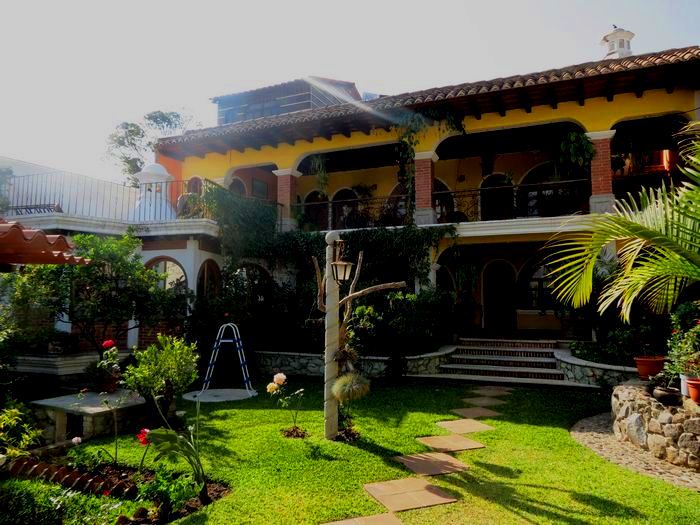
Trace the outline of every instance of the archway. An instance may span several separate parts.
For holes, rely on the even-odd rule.
[[[380,215],[379,222],[381,226],[397,226],[405,224],[408,210],[408,190],[404,183],[398,183],[393,189],[390,195],[385,202]]]
[[[504,174],[491,174],[484,179],[480,187],[480,198],[481,220],[488,220],[511,219],[514,217],[514,197],[512,180]]]
[[[362,218],[359,212],[359,203],[357,194],[352,189],[346,188],[338,191],[334,196],[332,202],[333,229],[347,229],[364,227]]]
[[[495,260],[487,264],[483,270],[482,279],[483,328],[494,335],[500,335],[514,332],[517,327],[516,296],[516,273],[514,267],[506,260]]]
[[[208,259],[203,262],[198,273],[196,294],[198,298],[205,296],[210,297],[215,297],[219,295],[221,288],[221,272],[217,263],[212,259]]]
[[[303,208],[303,215],[300,226],[302,229],[317,230],[329,230],[329,205],[327,196],[318,190],[314,190],[307,195],[304,201]]]
[[[187,276],[182,266],[175,260],[169,257],[161,256],[163,257],[157,257],[149,261],[145,264],[146,267],[154,270],[158,273],[166,277],[158,282],[158,286],[162,289],[166,290],[175,288],[178,289],[186,289],[188,286]]]

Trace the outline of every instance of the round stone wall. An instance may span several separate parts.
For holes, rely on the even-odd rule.
[[[686,397],[683,406],[665,406],[652,397],[643,385],[619,385],[613,389],[612,401],[613,431],[619,440],[628,441],[641,448],[647,450],[657,458],[664,459],[675,465],[685,466],[700,471],[700,407]]]

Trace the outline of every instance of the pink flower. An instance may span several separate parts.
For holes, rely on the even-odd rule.
[[[116,346],[115,342],[114,341],[110,339],[111,340],[105,340],[102,344],[102,348],[105,349],[109,349]]]
[[[80,445],[82,441],[81,437],[76,437],[78,436],[71,438],[71,441],[75,446]]]
[[[274,375],[273,380],[274,383],[280,386],[284,385],[287,379],[285,374],[283,373],[279,373]]]

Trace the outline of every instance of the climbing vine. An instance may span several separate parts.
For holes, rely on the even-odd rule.
[[[319,191],[324,194],[327,194],[327,190],[329,178],[326,166],[326,157],[322,154],[311,155],[309,162],[309,173],[317,178]]]
[[[406,187],[408,194],[408,212],[411,217],[414,210],[415,148],[418,143],[418,138],[431,124],[436,123],[440,132],[453,131],[464,134],[466,131],[463,125],[463,118],[459,113],[445,107],[432,107],[413,112],[408,112],[402,115],[393,127],[398,137],[398,142],[395,149],[398,181]]]

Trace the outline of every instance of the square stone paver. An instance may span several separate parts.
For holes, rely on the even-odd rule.
[[[494,411],[487,408],[479,407],[475,407],[471,408],[467,408],[453,409],[451,411],[465,418],[488,417],[493,417],[502,415],[498,412]]]
[[[457,434],[452,434],[445,436],[433,436],[417,438],[418,441],[440,452],[451,452],[474,449],[483,448],[486,446],[478,442]]]
[[[364,489],[372,496],[391,511],[400,511],[437,505],[455,502],[457,499],[441,489],[420,478],[407,478],[403,479],[369,484],[364,485]]]
[[[472,390],[471,393],[476,394],[482,396],[494,396],[509,395],[512,390],[510,387],[492,386],[485,386]]]
[[[469,467],[451,455],[440,452],[429,452],[427,453],[421,453],[404,456],[399,456],[394,458],[415,473],[421,475],[438,475],[464,471]]]
[[[464,398],[463,400],[464,402],[475,406],[482,407],[494,406],[501,405],[507,402],[493,397],[475,397],[473,398]]]
[[[401,521],[394,515],[386,512],[385,514],[354,518],[325,524],[326,525],[401,525]]]
[[[437,425],[457,434],[462,434],[492,430],[494,430],[494,427],[485,424],[479,421],[472,419],[462,419],[458,420],[446,421],[438,422]]]

